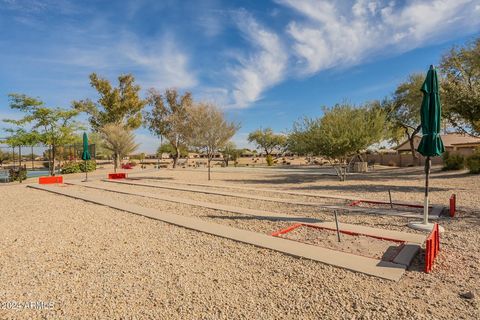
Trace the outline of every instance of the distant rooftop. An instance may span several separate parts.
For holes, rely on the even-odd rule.
[[[449,133],[441,135],[443,143],[446,148],[464,145],[476,145],[480,146],[480,138],[470,136],[470,135],[458,133]],[[395,150],[400,151],[410,151],[410,146],[408,140],[406,140],[395,148]],[[416,149],[421,139],[420,134],[414,137],[414,145]]]

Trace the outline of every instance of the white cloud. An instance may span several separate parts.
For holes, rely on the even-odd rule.
[[[230,74],[234,77],[234,87],[232,92],[234,103],[233,107],[241,108],[248,107],[250,103],[257,101],[261,97],[261,93],[266,89],[280,82],[284,78],[287,65],[288,55],[278,35],[259,24],[251,15],[244,11],[241,11],[236,14],[236,21],[239,28],[245,38],[254,48],[253,52],[245,56],[240,55],[237,58],[239,65],[229,69]]]
[[[133,73],[143,88],[154,87],[161,89],[172,87],[183,89],[196,86],[198,82],[194,71],[190,69],[190,56],[179,47],[173,37],[167,36],[157,39],[145,41],[140,41],[137,36],[127,33],[120,33],[116,39],[112,41],[102,35],[92,36],[76,35],[76,39],[69,45],[63,45],[55,51],[55,55],[43,60],[47,62],[53,62],[98,72],[103,76],[116,76],[120,73]]]
[[[149,46],[143,45],[131,38],[120,46],[119,51],[135,66],[142,68],[144,72],[144,76],[143,83],[148,87],[165,88],[169,87],[182,88],[189,88],[197,85],[197,80],[194,73],[189,68],[189,56],[179,48],[172,37],[165,36],[163,39]]]
[[[437,40],[445,41],[459,35],[455,32],[460,31],[465,34],[474,30],[480,25],[479,11],[474,9],[477,1],[467,0],[402,1],[358,0],[350,6],[334,1],[308,0],[275,0],[280,4],[293,8],[302,15],[301,21],[291,21],[286,28],[293,41],[294,55],[298,56],[299,72],[305,74],[313,74],[331,67],[350,66],[372,58],[385,52],[398,53],[419,47]]]

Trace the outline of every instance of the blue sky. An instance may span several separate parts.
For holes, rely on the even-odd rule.
[[[89,86],[88,75],[94,71],[114,82],[119,74],[132,72],[144,90],[154,87],[160,90],[172,87],[193,92],[195,99],[214,102],[223,108],[230,119],[241,123],[242,127],[234,139],[238,146],[247,146],[246,135],[258,127],[270,127],[279,132],[290,129],[293,121],[304,116],[321,116],[321,107],[345,100],[357,104],[386,96],[410,73],[426,71],[429,65],[438,63],[440,56],[453,45],[462,45],[480,36],[480,0],[383,1],[261,0],[228,1],[214,0],[191,1],[149,0],[114,1],[24,0],[0,0],[0,118],[19,117],[8,109],[7,93],[18,92],[40,97],[50,106],[70,107],[71,101],[89,97],[95,99],[95,91]],[[141,151],[152,152],[159,142],[143,128],[137,131],[137,140],[142,144]]]

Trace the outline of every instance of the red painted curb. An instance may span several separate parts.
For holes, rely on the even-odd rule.
[[[41,184],[48,184],[63,183],[63,176],[49,176],[47,177],[39,177],[38,183]]]
[[[425,258],[425,266],[424,270],[427,274],[428,273],[433,269],[434,262],[440,250],[440,238],[439,234],[440,234],[438,225],[436,222],[432,231],[428,237],[426,241]]]
[[[109,173],[108,175],[108,179],[125,179],[127,178],[127,174],[125,173]]]

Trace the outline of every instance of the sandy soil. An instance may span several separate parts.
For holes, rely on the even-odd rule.
[[[366,236],[360,235],[351,235],[343,233],[339,233],[340,241],[338,239],[336,231],[314,228],[306,226],[302,226],[280,236],[283,238],[289,239],[341,251],[350,253],[362,256],[369,257],[386,261],[392,261],[401,249],[401,243],[397,243],[392,241],[387,241]]]
[[[73,319],[77,318],[224,319],[229,318],[260,319],[475,319],[479,318],[480,261],[478,257],[480,246],[480,177],[460,172],[445,173],[435,169],[432,174],[431,191],[432,202],[447,205],[451,193],[457,193],[460,211],[456,218],[440,221],[447,231],[442,236],[442,248],[432,274],[422,273],[423,255],[419,255],[401,280],[396,283],[301,259],[181,228],[116,210],[27,188],[17,184],[0,186],[0,319],[63,318]],[[387,200],[389,187],[395,200],[422,202],[422,168],[398,169],[353,176],[343,183],[331,176],[294,174],[278,171],[254,172],[220,169],[214,169],[212,185],[234,185],[295,190],[304,192],[350,195]],[[407,218],[353,214],[340,214],[341,221],[395,230],[412,231],[406,227]],[[110,192],[110,196],[169,212],[197,216],[211,215],[206,209],[138,197],[121,197]],[[149,175],[163,181],[194,182],[206,183],[206,171],[181,169],[131,173],[138,176]],[[268,202],[255,202],[254,206],[261,209],[312,216],[332,221],[331,213],[306,208]],[[217,223],[232,223],[236,226],[263,232],[275,231],[283,227],[270,221],[217,218]],[[182,197],[249,207],[247,199],[222,199],[214,196],[183,193]],[[8,308],[27,301],[52,303],[52,308],[12,310]],[[473,299],[465,299],[460,295],[470,291],[476,295]],[[215,211],[215,215],[224,217],[232,214]],[[161,193],[175,194],[166,190]]]

